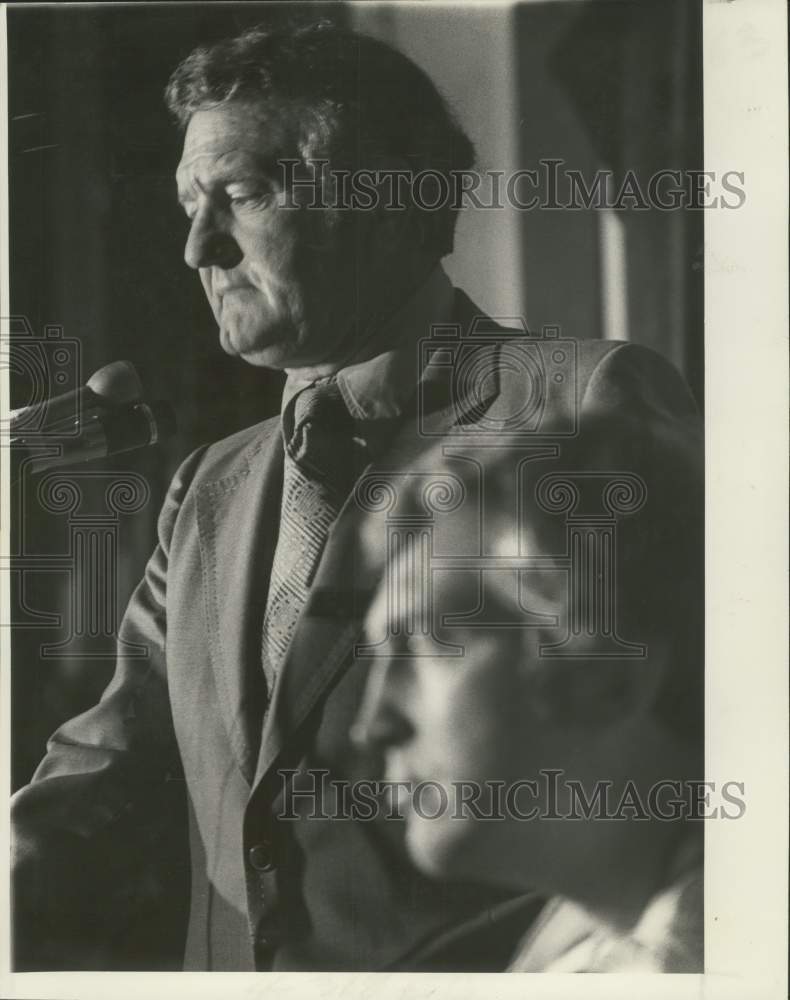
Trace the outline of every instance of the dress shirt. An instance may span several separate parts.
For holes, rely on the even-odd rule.
[[[617,973],[703,973],[703,872],[701,862],[697,861],[651,898],[633,927],[626,931],[618,931],[574,901],[559,897],[550,900],[523,939],[507,971],[566,973],[584,972]]]
[[[351,362],[334,375],[350,414],[359,425],[361,434],[373,456],[386,445],[386,439],[378,432],[380,427],[402,418],[409,404],[414,398],[416,388],[422,374],[419,341],[430,336],[432,325],[450,323],[453,313],[454,289],[443,267],[438,264],[426,279],[397,311],[381,324],[366,342],[366,347],[373,340],[386,348],[371,358],[357,363]],[[301,375],[296,371],[288,376],[283,392],[282,407],[283,414],[294,395],[318,380]]]

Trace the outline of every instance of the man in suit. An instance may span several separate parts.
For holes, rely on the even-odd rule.
[[[424,72],[386,45],[334,27],[271,31],[256,30],[191,55],[174,73],[167,102],[185,131],[177,191],[190,223],[184,259],[200,274],[226,352],[287,373],[281,416],[194,452],[175,475],[159,519],[159,543],[126,612],[119,636],[149,649],[146,661],[119,656],[115,675],[98,705],[58,729],[32,781],[13,800],[15,856],[15,949],[18,968],[361,969],[413,968],[490,970],[504,968],[516,937],[540,906],[533,893],[483,889],[471,878],[459,885],[425,879],[407,861],[401,823],[335,819],[332,783],[316,791],[316,773],[339,778],[377,775],[378,759],[354,750],[348,738],[367,668],[352,656],[362,617],[382,569],[360,543],[355,484],[366,471],[406,469],[435,437],[455,426],[496,428],[524,410],[527,385],[502,359],[504,330],[485,321],[483,358],[470,377],[426,361],[419,344],[435,328],[481,333],[480,312],[448,279],[439,262],[452,248],[455,211],[387,207],[385,197],[352,211],[337,202],[338,173],[319,173],[328,202],[317,204],[308,183],[284,183],[283,162],[303,181],[317,161],[341,170],[465,171],[472,163],[472,147]],[[643,420],[660,411],[693,407],[675,370],[648,351],[622,344],[577,344],[571,379],[547,382],[535,412],[553,417],[602,408]],[[282,819],[285,777],[317,809],[297,822]]]

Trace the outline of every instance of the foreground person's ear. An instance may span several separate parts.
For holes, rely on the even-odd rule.
[[[545,659],[536,670],[532,665],[525,685],[531,689],[530,703],[535,716],[562,724],[592,728],[608,727],[627,720],[650,715],[658,701],[668,670],[668,651],[659,642],[647,645],[645,658],[630,658],[626,660],[598,659],[594,657],[573,660]]]

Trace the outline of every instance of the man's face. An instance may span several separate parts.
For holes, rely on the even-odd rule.
[[[536,779],[540,768],[572,768],[573,739],[543,715],[535,704],[530,657],[538,657],[536,629],[493,628],[453,630],[449,638],[465,647],[462,657],[437,655],[428,636],[415,634],[404,649],[393,648],[391,657],[375,658],[355,731],[359,741],[377,745],[384,753],[386,780],[408,782],[412,790],[421,782],[437,783],[443,791],[427,785],[418,810],[405,793],[399,803],[405,817],[407,846],[415,863],[427,873],[509,886],[518,881],[525,857],[539,858],[542,844],[529,842],[540,834],[537,823],[476,820],[461,804],[461,797],[475,792],[462,790],[462,783],[482,791],[475,803],[483,813],[491,811],[490,782],[499,781],[508,786],[523,779]],[[462,573],[435,573],[434,607],[439,614],[467,612],[476,605],[476,585]],[[375,642],[390,628],[402,637],[415,608],[404,605],[396,621],[384,588],[373,604],[367,623],[368,634]],[[559,610],[558,598],[535,592],[528,596],[531,610],[555,615]],[[535,796],[526,790],[517,798],[517,807],[523,811],[542,806],[540,785]],[[440,810],[446,800],[447,807],[437,818],[425,818]]]
[[[191,223],[185,250],[186,263],[197,270],[219,327],[221,348],[253,364],[279,369],[321,366],[342,360],[354,311],[355,259],[357,252],[348,213],[330,228],[325,210],[287,207],[278,160],[300,159],[297,115],[253,104],[234,102],[219,107],[197,111],[188,123],[181,160],[177,172],[178,196]]]

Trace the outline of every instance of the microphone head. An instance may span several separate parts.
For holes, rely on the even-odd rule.
[[[143,386],[134,365],[128,361],[120,360],[106,365],[95,372],[85,385],[96,395],[114,405],[121,405],[139,400],[144,394]]]

